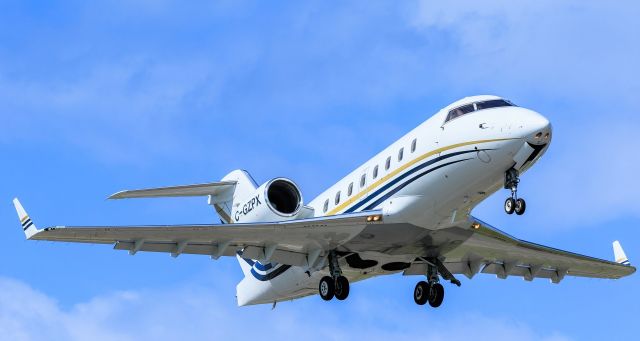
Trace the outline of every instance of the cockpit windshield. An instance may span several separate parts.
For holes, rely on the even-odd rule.
[[[455,108],[450,110],[445,123],[459,117],[476,111],[493,108],[502,107],[514,106],[514,104],[502,99],[491,100],[483,101],[465,105],[460,107]]]
[[[501,99],[495,99],[497,100],[492,100],[481,102],[476,103],[477,110],[488,109],[492,108],[509,106],[513,106],[513,104]]]

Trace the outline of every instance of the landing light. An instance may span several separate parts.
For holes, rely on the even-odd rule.
[[[478,223],[473,223],[471,226],[472,228],[477,230],[478,229],[482,226]]]
[[[372,215],[367,217],[367,222],[378,222],[382,220],[382,215]]]
[[[541,132],[540,132],[536,134],[535,137],[536,139],[540,139],[542,137],[543,133]]]

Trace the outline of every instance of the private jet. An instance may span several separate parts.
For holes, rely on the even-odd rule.
[[[236,289],[237,304],[241,306],[282,302],[317,294],[325,301],[348,299],[351,283],[382,275],[399,274],[422,277],[413,290],[413,300],[419,305],[441,306],[444,298],[443,281],[460,287],[459,274],[471,279],[479,273],[493,275],[501,279],[516,275],[527,281],[546,278],[557,285],[567,276],[618,279],[635,273],[618,240],[613,242],[614,262],[569,252],[517,239],[473,216],[471,211],[486,198],[503,189],[508,193],[504,206],[506,214],[523,215],[526,210],[526,201],[517,194],[521,177],[546,153],[552,139],[552,125],[541,114],[496,96],[466,97],[446,107],[347,175],[308,203],[304,202],[300,188],[289,178],[275,178],[260,185],[244,170],[232,171],[218,182],[190,185],[121,191],[113,195],[109,199],[203,196],[217,213],[221,223],[153,226],[56,226],[39,230],[16,198],[14,204],[27,239],[50,241],[107,244],[134,255],[139,252],[163,252],[175,257],[185,254],[205,255],[217,260],[224,256],[236,257],[244,274]]]

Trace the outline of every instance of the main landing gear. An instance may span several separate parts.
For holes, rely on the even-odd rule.
[[[518,185],[520,181],[519,177],[519,173],[516,169],[512,168],[505,173],[505,183],[504,187],[511,190],[511,197],[507,198],[504,205],[505,212],[510,215],[514,213],[514,212],[518,215],[523,215],[526,210],[526,204],[525,200],[517,196]]]
[[[434,262],[430,262],[427,269],[427,275],[428,281],[419,281],[415,287],[413,295],[415,303],[419,305],[424,305],[428,302],[431,307],[436,308],[440,307],[443,302],[445,293],[443,285],[439,281],[439,276],[441,276],[445,279],[458,286],[462,285],[444,266],[439,260],[434,259]]]
[[[428,301],[430,306],[435,308],[440,307],[443,301],[444,297],[444,288],[439,282],[430,283],[422,281],[416,284],[414,291],[414,300],[416,304],[421,305],[425,305]]]
[[[334,297],[339,300],[344,300],[348,297],[350,288],[349,282],[347,278],[343,276],[339,264],[335,251],[331,251],[329,254],[329,267],[331,276],[325,276],[320,280],[319,287],[319,293],[322,299],[329,302]]]

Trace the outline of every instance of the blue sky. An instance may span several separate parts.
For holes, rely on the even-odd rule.
[[[396,339],[461,340],[473,338],[544,340],[635,339],[635,317],[640,316],[639,276],[616,281],[567,278],[559,287],[542,280],[528,283],[516,278],[501,280],[485,275],[448,289],[444,306],[437,311],[415,306],[410,295],[417,279],[392,276],[355,284],[348,302],[322,302],[317,296],[279,305],[275,312],[266,306],[235,308],[235,285],[243,276],[234,258],[214,262],[205,257],[138,254],[134,258],[107,246],[25,242],[10,200],[18,195],[38,226],[57,225],[215,222],[215,214],[202,198],[108,202],[104,197],[121,189],[214,181],[236,168],[246,168],[261,182],[280,175],[296,180],[308,200],[448,103],[471,94],[496,94],[545,114],[554,125],[554,141],[548,153],[523,179],[520,192],[528,199],[528,214],[518,218],[502,214],[503,192],[489,198],[473,214],[520,238],[603,258],[612,258],[611,241],[620,238],[632,262],[640,262],[638,185],[637,95],[640,91],[640,5],[633,1],[481,1],[340,1],[279,2],[221,1],[78,1],[56,2],[2,0],[0,4],[0,200],[3,252],[0,262],[0,334],[15,340],[84,340],[193,339],[255,337],[328,339]]]

